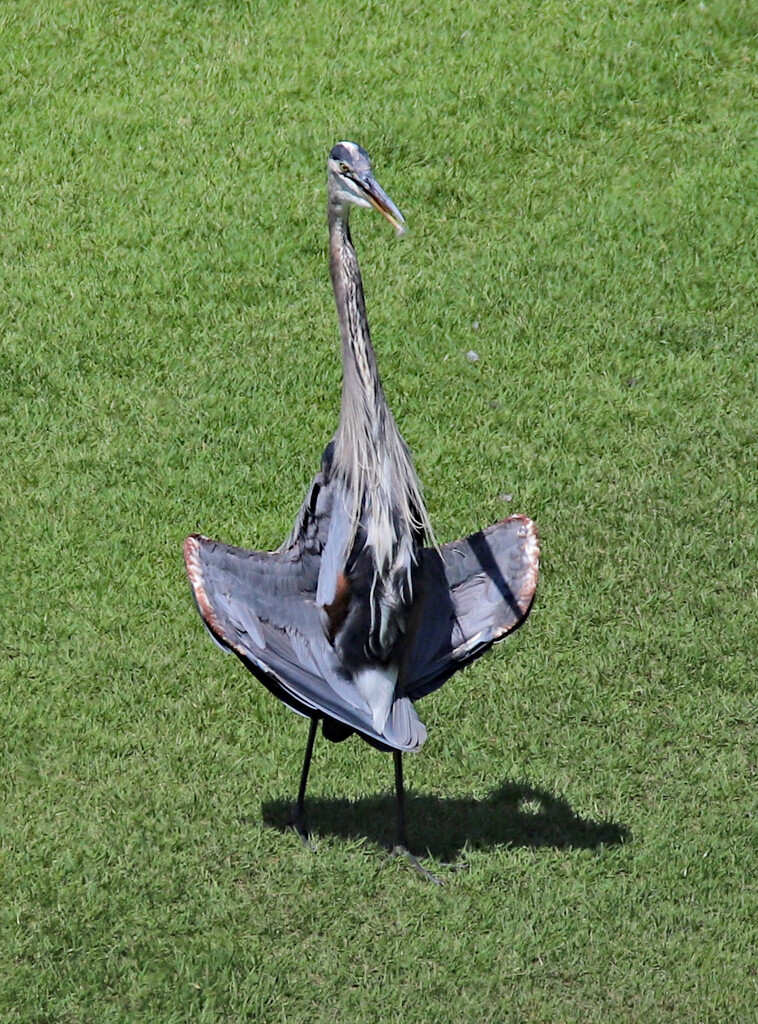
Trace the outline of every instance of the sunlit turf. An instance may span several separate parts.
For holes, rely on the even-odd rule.
[[[0,279],[1,569],[0,1018],[3,1022],[358,1021],[712,1022],[754,1020],[758,1012],[756,648],[758,135],[758,13],[744,2],[315,3],[249,4],[10,2],[0,12]],[[440,541],[519,510],[540,526],[544,568],[533,616],[517,636],[419,706],[431,738],[408,766],[411,836],[448,884],[435,889],[383,852],[393,826],[391,759],[358,742],[317,746],[311,786],[316,856],[280,829],[295,788],[307,728],[207,640],[183,576],[181,540],[194,529],[248,546],[274,547],[287,532],[339,412],[340,361],[325,251],[324,157],[337,138],[360,141],[412,229],[402,242],[368,212],[353,221],[377,352],[389,400],[416,458]],[[451,858],[470,864],[462,874],[438,866]]]

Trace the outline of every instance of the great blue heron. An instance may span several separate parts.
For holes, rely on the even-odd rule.
[[[352,206],[373,207],[401,234],[406,227],[401,213],[374,179],[368,154],[356,143],[339,142],[329,154],[327,179],[330,269],[342,340],[343,380],[340,420],[288,538],[275,553],[235,548],[197,535],[188,536],[183,553],[196,603],[210,634],[225,650],[233,651],[268,689],[311,722],[292,824],[306,842],[304,798],[318,721],[326,738],[337,742],[355,732],[379,749],[393,751],[397,800],[397,848],[408,855],[401,753],[419,750],[428,735],[413,704],[522,623],[530,610],[537,582],[539,547],[535,525],[527,517],[515,515],[467,538],[443,545],[423,546],[433,535],[412,458],[386,402],[369,333],[360,272],[348,225]]]

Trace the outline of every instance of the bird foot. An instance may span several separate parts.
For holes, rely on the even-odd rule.
[[[289,820],[288,825],[297,834],[305,848],[314,854],[316,851],[316,847],[311,841],[309,833],[302,818],[294,814],[293,817]]]
[[[471,866],[468,862],[456,862],[458,863],[443,862],[441,866],[452,872],[462,872],[470,870]]]
[[[403,845],[395,845],[391,852],[391,859],[398,857],[404,858],[420,876],[426,880],[436,885],[445,885],[444,880],[439,878],[431,872]]]

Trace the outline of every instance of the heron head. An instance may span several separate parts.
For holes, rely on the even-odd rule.
[[[377,209],[395,229],[399,236],[405,233],[406,229],[404,218],[396,206],[373,177],[370,159],[365,150],[355,143],[344,141],[336,144],[330,153],[327,164],[329,195],[332,202],[347,215],[350,205]]]

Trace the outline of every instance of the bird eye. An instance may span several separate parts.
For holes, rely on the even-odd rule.
[[[348,173],[350,169],[348,165],[344,162],[340,162],[340,172],[344,174]]]

